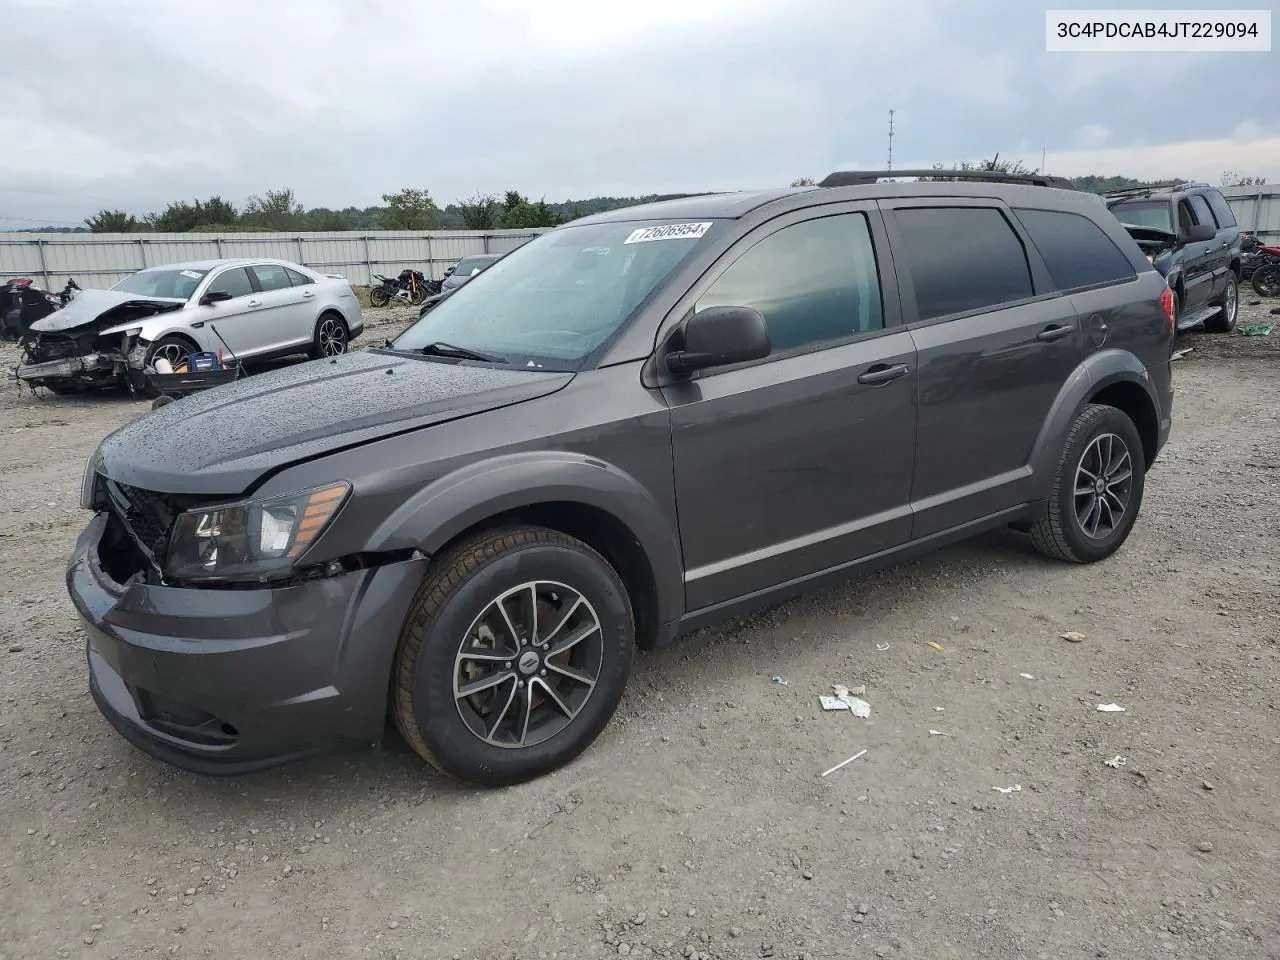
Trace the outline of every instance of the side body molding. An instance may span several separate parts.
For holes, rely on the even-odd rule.
[[[1061,454],[1063,441],[1072,422],[1091,397],[1112,384],[1124,381],[1132,382],[1142,387],[1157,421],[1164,415],[1155,389],[1147,371],[1138,358],[1131,353],[1117,349],[1104,349],[1090,355],[1078,366],[1064,384],[1053,404],[1037,439],[1032,462],[1035,498],[1046,499],[1050,496],[1054,469]]]
[[[431,557],[463,531],[493,516],[519,508],[559,502],[589,506],[610,515],[631,532],[648,561],[656,589],[658,625],[672,623],[684,614],[683,563],[679,540],[672,521],[644,487],[629,474],[602,460],[572,451],[532,451],[506,455],[470,464],[439,478],[414,495],[388,517],[368,538],[369,551],[420,550]]]

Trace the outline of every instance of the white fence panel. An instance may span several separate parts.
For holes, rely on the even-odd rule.
[[[1229,187],[1223,191],[1241,227],[1252,232],[1261,239],[1272,244],[1280,243],[1280,184],[1267,184],[1258,186]]]
[[[440,278],[446,268],[466,256],[484,253],[507,253],[546,230],[540,229],[481,231],[363,231],[300,233],[156,234],[48,234],[0,233],[0,282],[11,277],[29,277],[46,289],[59,289],[71,277],[82,287],[107,288],[142,268],[186,261],[237,257],[282,259],[300,263],[323,273],[342,274],[356,284],[370,284],[372,272],[393,276],[406,268],[421,269],[429,278]]]

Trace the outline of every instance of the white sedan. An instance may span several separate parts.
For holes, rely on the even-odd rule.
[[[221,352],[226,360],[263,360],[306,352],[316,359],[345,353],[351,340],[363,331],[363,314],[354,288],[344,277],[319,274],[294,262],[266,259],[223,259],[166,265],[141,270],[107,290],[82,289],[64,308],[32,324],[23,341],[23,361],[16,370],[18,380],[62,394],[117,382],[127,376],[136,387],[143,383],[142,372],[162,357],[176,368],[194,352]]]

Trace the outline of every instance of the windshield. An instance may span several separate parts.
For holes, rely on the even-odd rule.
[[[656,289],[714,226],[714,220],[698,223],[618,222],[562,227],[542,235],[490,265],[484,272],[431,310],[392,344],[396,350],[418,350],[437,342],[503,358],[508,363],[551,369],[575,369],[614,334],[640,303]]]
[[[456,265],[454,272],[454,276],[465,277],[470,276],[473,271],[482,271],[493,263],[493,260],[484,258],[474,258],[461,261]]]
[[[117,283],[112,289],[142,296],[170,298],[189,299],[208,270],[160,268],[141,271]]]
[[[1173,228],[1169,203],[1160,201],[1127,201],[1112,205],[1111,211],[1122,223],[1153,228],[1173,232]]]

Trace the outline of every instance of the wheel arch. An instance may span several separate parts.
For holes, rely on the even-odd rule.
[[[430,484],[393,513],[369,538],[370,551],[391,551],[413,547],[430,557],[479,532],[503,526],[530,524],[560,531],[591,546],[613,566],[629,592],[636,618],[638,646],[646,650],[661,644],[671,632],[664,628],[684,614],[683,564],[677,535],[660,505],[637,480],[615,466],[578,453],[520,453],[465,467]]]

